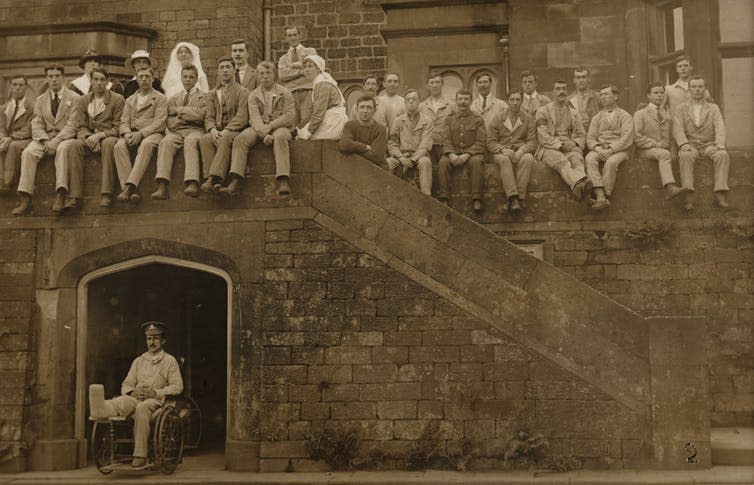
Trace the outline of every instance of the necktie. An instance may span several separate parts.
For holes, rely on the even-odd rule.
[[[241,82],[240,71],[237,69],[235,73],[235,78],[236,82],[240,84]]]
[[[186,92],[183,102],[183,106],[187,106],[189,101],[190,95],[190,93],[188,92]]]
[[[482,106],[482,110],[483,112],[486,108],[486,97],[482,97],[483,101]]]
[[[53,116],[56,117],[59,108],[60,100],[58,94],[54,94],[54,96],[51,104],[51,108]]]
[[[20,102],[16,100],[14,100],[15,105],[13,113],[9,121],[8,120],[8,125],[12,124],[15,119],[20,106]]]
[[[294,46],[292,49],[291,58],[292,62],[297,62],[299,61],[299,57],[297,51],[297,50]]]
[[[661,109],[659,108],[657,108],[657,114],[659,122],[661,123],[664,121],[664,117]]]

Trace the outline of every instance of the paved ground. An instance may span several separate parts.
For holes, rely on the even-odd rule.
[[[174,474],[166,476],[152,473],[102,475],[93,467],[76,470],[56,472],[34,472],[12,475],[0,475],[0,485],[30,485],[34,484],[59,485],[85,485],[102,483],[111,485],[192,484],[212,485],[216,484],[303,485],[384,485],[420,484],[424,485],[447,484],[471,485],[478,484],[512,485],[516,484],[555,485],[682,485],[693,485],[754,484],[754,467],[714,467],[708,470],[684,471],[592,471],[565,473],[531,473],[527,472],[483,473],[465,473],[438,471],[418,472],[365,472],[343,473],[250,473],[223,471],[224,460],[220,453],[185,458],[184,462]]]

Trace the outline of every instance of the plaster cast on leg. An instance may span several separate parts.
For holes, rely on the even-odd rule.
[[[101,384],[93,384],[89,386],[90,416],[95,419],[117,416],[117,413],[112,403],[104,399],[104,386]]]

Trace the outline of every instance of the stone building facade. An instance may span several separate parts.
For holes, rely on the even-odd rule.
[[[594,85],[614,80],[622,90],[621,104],[630,109],[640,98],[647,80],[663,77],[678,50],[693,55],[697,71],[715,80],[711,92],[725,110],[732,138],[731,203],[738,209],[721,215],[710,205],[711,167],[703,161],[697,169],[702,204],[692,215],[663,200],[656,166],[637,159],[624,164],[610,213],[594,215],[570,200],[560,180],[543,167],[534,168],[526,219],[512,219],[502,211],[502,192],[495,165],[486,165],[484,212],[471,223],[465,174],[453,184],[455,213],[358,160],[342,158],[330,144],[293,144],[293,198],[274,197],[271,153],[257,150],[246,196],[237,201],[176,199],[103,213],[94,202],[99,170],[87,165],[87,204],[79,217],[54,219],[50,212],[53,179],[51,164],[41,165],[34,217],[10,219],[13,199],[0,199],[0,379],[9,390],[0,394],[0,466],[3,470],[69,468],[85,462],[86,427],[83,388],[95,378],[116,392],[124,363],[141,348],[134,323],[147,313],[164,311],[158,285],[130,293],[117,290],[127,281],[148,281],[149,271],[167,275],[177,288],[167,294],[174,322],[193,321],[171,339],[169,347],[185,356],[193,353],[192,393],[208,397],[209,414],[221,420],[214,428],[231,468],[273,471],[322,469],[305,450],[308,435],[324,428],[355,429],[363,441],[363,457],[378,449],[388,467],[405,467],[404,459],[430,431],[441,451],[451,457],[470,441],[477,469],[499,468],[507,441],[518,428],[548,437],[551,457],[574,455],[587,467],[685,466],[683,444],[693,440],[701,454],[698,466],[710,465],[709,426],[754,425],[754,385],[752,192],[750,91],[735,88],[751,64],[752,33],[725,20],[742,4],[730,0],[659,2],[633,0],[437,2],[429,0],[239,1],[70,1],[62,16],[55,0],[11,1],[0,6],[1,76],[20,71],[39,81],[44,60],[59,59],[75,73],[79,53],[96,45],[116,73],[127,74],[121,63],[134,48],[150,48],[162,68],[176,41],[189,39],[199,45],[211,81],[215,63],[236,37],[247,38],[254,47],[253,60],[282,53],[284,26],[301,25],[306,44],[316,47],[351,99],[365,73],[400,72],[405,87],[420,87],[429,69],[441,69],[449,87],[470,86],[481,71],[493,73],[498,94],[516,85],[521,70],[534,67],[545,87],[580,64],[591,68]],[[217,363],[193,343],[207,328],[226,346]],[[184,278],[205,278],[214,296],[195,294]],[[669,18],[674,29],[657,39],[652,25]],[[120,358],[110,372],[100,372],[108,356]],[[205,373],[225,376],[225,385],[211,385]],[[661,368],[673,377],[668,382],[652,381]],[[180,186],[178,162],[173,186]]]

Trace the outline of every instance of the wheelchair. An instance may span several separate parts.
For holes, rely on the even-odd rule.
[[[98,419],[92,418],[91,447],[93,459],[99,472],[106,475],[114,471],[125,472],[136,472],[148,469],[165,474],[172,474],[182,461],[184,450],[197,447],[201,436],[201,413],[196,403],[191,397],[180,395],[167,399],[152,415],[147,459],[144,467],[130,467],[134,444],[133,433],[133,419],[129,416],[118,416]]]

